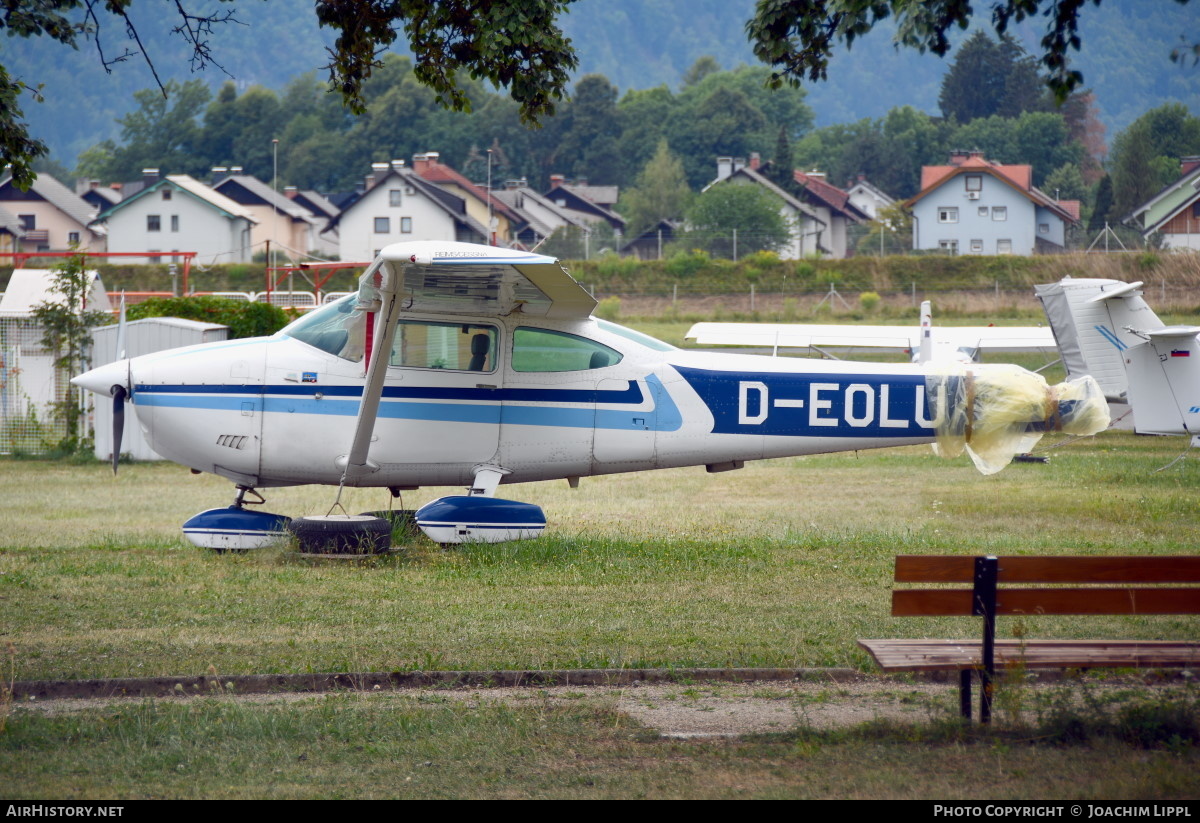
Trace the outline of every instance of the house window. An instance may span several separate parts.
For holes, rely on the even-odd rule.
[[[164,188],[162,191],[162,200],[167,201],[171,200],[173,192],[170,188]]]
[[[965,175],[965,187],[966,191],[980,191],[982,188],[982,175]]]
[[[392,189],[388,191],[389,199],[389,206],[397,207],[402,205],[402,192],[398,189]]]
[[[173,232],[179,232],[179,215],[170,215],[170,230]]]
[[[388,234],[390,231],[390,218],[384,217],[376,217],[374,220],[374,232],[378,234]]]
[[[414,196],[416,193],[416,189],[410,184],[406,184],[404,190],[405,194],[409,196]]]
[[[68,232],[68,246],[78,246],[80,242],[80,232]]]
[[[18,217],[19,220],[23,229],[29,231],[36,230],[36,215],[29,214],[25,214]]]
[[[157,264],[161,263],[161,258],[159,255],[159,250],[150,250],[150,255],[148,258],[148,262],[151,264]]]
[[[157,232],[161,230],[161,215],[147,215],[147,232]]]
[[[1049,234],[1049,223],[1038,223],[1038,230],[1039,234]]]
[[[997,239],[997,254],[1012,254],[1012,243],[1011,239]]]
[[[412,217],[400,217],[400,233],[412,233]]]
[[[972,239],[970,242],[970,251],[973,253],[982,253],[983,249],[983,239]]]
[[[958,211],[957,207],[939,207],[938,212],[938,223],[958,223]]]
[[[986,206],[979,206],[977,212],[977,216],[985,218],[989,215],[989,208]]]
[[[957,240],[940,240],[938,244],[939,250],[951,255],[957,254]]]
[[[997,206],[992,208],[992,221],[1007,221],[1007,208],[1003,206]]]

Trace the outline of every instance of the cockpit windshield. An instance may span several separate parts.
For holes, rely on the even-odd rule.
[[[335,356],[354,362],[362,361],[365,342],[365,312],[354,312],[356,295],[352,294],[313,311],[298,319],[286,327],[281,332]]]

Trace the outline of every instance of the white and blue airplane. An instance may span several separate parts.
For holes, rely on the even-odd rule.
[[[1093,434],[1107,425],[1107,408],[1094,385],[1047,387],[1043,378],[1014,366],[852,363],[682,350],[590,314],[597,303],[554,258],[524,251],[452,242],[423,241],[386,246],[364,273],[357,293],[313,311],[272,336],[176,349],[103,365],[74,379],[79,386],[113,398],[118,410],[130,401],[151,448],[170,460],[227,478],[237,486],[235,505],[199,514],[184,531],[198,545],[234,549],[258,546],[288,518],[244,509],[245,496],[267,487],[307,484],[388,488],[394,493],[423,486],[464,485],[468,493],[439,499],[416,513],[419,525],[437,542],[496,541],[535,536],[546,524],[539,507],[495,498],[498,485],[636,471],[702,465],[712,472],[741,468],[747,460],[937,442],[944,453],[985,451],[1001,431],[1027,442],[1048,426]],[[1011,459],[988,454],[989,471]]]

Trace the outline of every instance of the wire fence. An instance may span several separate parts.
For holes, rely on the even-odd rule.
[[[55,365],[56,354],[46,349],[42,343],[42,330],[32,318],[0,318],[0,454],[42,454],[51,449],[67,436],[66,422],[56,410],[66,397],[68,375]]]

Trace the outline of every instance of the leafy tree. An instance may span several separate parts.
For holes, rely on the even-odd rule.
[[[1084,200],[1088,193],[1088,189],[1079,166],[1072,163],[1066,163],[1047,175],[1042,187],[1046,193],[1060,200]]]
[[[574,176],[585,175],[596,182],[606,184],[618,183],[620,177],[618,152],[616,141],[619,134],[619,120],[617,110],[618,90],[605,78],[599,75],[586,75],[577,83],[573,97],[564,107],[556,127],[562,128],[558,145],[558,163],[571,163],[561,169]]]
[[[518,104],[521,119],[532,124],[553,113],[577,64],[574,50],[556,22],[570,0],[407,0],[316,0],[317,21],[340,32],[330,53],[330,84],[357,114],[366,110],[365,88],[381,63],[379,55],[396,40],[401,29],[415,56],[417,80],[434,90],[438,103],[454,110],[469,110],[472,105],[461,74],[505,88]],[[9,0],[0,19],[0,29],[21,37],[45,36],[56,42],[77,49],[82,41],[95,40],[104,69],[130,57],[143,57],[155,69],[129,15],[134,0]],[[44,142],[30,137],[20,107],[20,96],[33,90],[0,66],[0,166],[11,164],[16,184],[27,187],[33,180],[32,161],[48,152]],[[191,47],[193,69],[216,65],[208,42],[218,24],[237,20],[232,9],[199,14],[181,0],[174,4],[178,24],[172,30]],[[129,33],[137,50],[105,55],[101,35],[112,28]],[[160,91],[168,92],[167,84],[159,83]]]
[[[628,228],[630,237],[636,236],[647,228],[656,224],[663,219],[679,219],[684,213],[692,197],[680,159],[671,152],[666,139],[659,141],[655,154],[643,169],[634,186],[623,192],[619,210],[629,221]]]
[[[956,52],[955,57],[943,78],[939,95],[939,106],[944,116],[965,124],[978,118],[987,117],[998,113],[1004,94],[1007,73],[1002,65],[1003,58],[1000,48],[982,31],[976,31]]]
[[[687,230],[682,238],[688,249],[703,249],[715,256],[732,258],[735,253],[739,257],[758,251],[774,251],[784,246],[790,239],[789,227],[780,212],[780,204],[777,198],[759,186],[730,183],[722,183],[713,186],[698,196],[686,213]]]
[[[1160,187],[1154,172],[1154,162],[1155,156],[1149,123],[1140,118],[1114,140],[1112,164],[1113,209],[1111,216],[1117,220],[1122,220],[1139,205],[1149,199]]]
[[[708,76],[722,70],[716,58],[710,55],[700,57],[684,74],[681,81],[682,88],[689,88],[696,85]]]
[[[1087,227],[1088,233],[1094,233],[1103,229],[1106,223],[1113,222],[1113,192],[1112,179],[1110,175],[1105,175],[1098,183],[1093,209]]]
[[[203,174],[206,165],[204,153],[200,147],[201,130],[197,121],[211,97],[211,92],[201,80],[193,80],[181,83],[171,80],[164,84],[164,94],[148,89],[134,93],[139,107],[119,120],[123,144],[119,146],[107,141],[93,148],[80,160],[79,173],[100,179],[126,180],[138,177],[142,169],[149,166],[160,168],[165,173]]]
[[[758,58],[777,68],[770,79],[775,86],[825,78],[835,42],[843,42],[848,48],[882,20],[894,16],[898,24],[897,44],[943,56],[950,50],[949,31],[969,27],[973,5],[961,0],[931,0],[922,3],[911,0],[760,0],[746,28]],[[1042,16],[1047,20],[1038,61],[1045,71],[1045,83],[1060,103],[1084,80],[1080,72],[1069,68],[1069,51],[1079,49],[1078,19],[1084,0],[997,0],[991,4],[993,27],[998,36],[1006,33],[1011,22],[1019,23]],[[1102,0],[1093,0],[1092,6],[1099,6]],[[1189,0],[1171,0],[1183,5]]]
[[[33,315],[43,330],[42,344],[55,355],[54,366],[61,372],[71,375],[81,374],[91,342],[91,329],[110,320],[106,313],[89,310],[84,306],[91,284],[85,255],[75,255],[54,266],[50,291],[58,295],[58,299],[43,301],[33,307]],[[82,450],[86,447],[81,441],[80,389],[67,382],[64,399],[53,404],[54,414],[65,422],[66,434],[58,447],[71,454]]]

